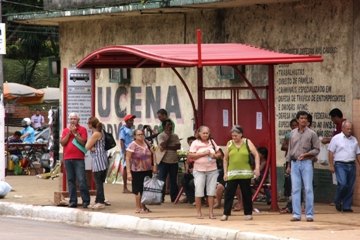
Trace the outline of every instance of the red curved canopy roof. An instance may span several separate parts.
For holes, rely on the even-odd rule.
[[[153,68],[166,67],[194,67],[199,66],[198,48],[198,44],[164,44],[162,45],[121,45],[109,46],[95,50],[83,59],[77,65],[78,68],[145,68],[149,67]],[[323,61],[322,56],[306,55],[299,55],[283,53],[267,50],[243,44],[229,43],[223,44],[201,44],[201,66],[231,65],[266,64],[283,64],[305,62],[319,62]]]

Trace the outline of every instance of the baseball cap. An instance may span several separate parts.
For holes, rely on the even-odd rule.
[[[137,118],[136,117],[136,116],[131,114],[127,114],[124,118],[123,120],[126,122],[127,121],[131,119]]]

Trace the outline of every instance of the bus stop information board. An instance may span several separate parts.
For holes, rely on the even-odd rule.
[[[93,86],[94,83],[91,69],[69,69],[67,73],[67,82],[66,101],[67,105],[64,113],[66,117],[73,112],[78,113],[80,120],[80,125],[87,128],[89,137],[91,133],[87,126],[87,121],[93,114],[93,103],[94,99]],[[87,170],[91,169],[91,157],[88,152],[85,157],[85,162]]]
[[[87,119],[92,116],[92,91],[91,70],[69,70],[68,76],[67,93],[67,113],[75,112],[79,114],[80,118],[80,124],[84,125],[87,123]]]

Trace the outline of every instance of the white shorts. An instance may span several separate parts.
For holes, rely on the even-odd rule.
[[[195,197],[204,197],[204,189],[206,185],[206,195],[209,196],[215,196],[216,190],[217,179],[219,174],[218,175],[218,170],[214,170],[212,171],[205,172],[199,171],[193,171],[194,180],[195,188]]]

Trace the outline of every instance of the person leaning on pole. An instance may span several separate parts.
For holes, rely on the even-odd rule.
[[[123,166],[123,193],[132,193],[128,190],[127,183],[127,167],[125,153],[126,155],[126,150],[130,144],[134,139],[133,132],[134,118],[135,120],[136,116],[131,114],[127,114],[124,118],[123,121],[124,119],[125,124],[121,126],[119,134],[119,141],[121,150],[124,155],[122,164]]]

